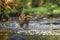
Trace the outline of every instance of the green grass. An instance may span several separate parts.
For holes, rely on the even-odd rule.
[[[55,7],[53,6],[49,7],[45,7],[41,6],[43,7],[32,8],[24,9],[27,11],[32,13],[33,14],[49,14],[53,13],[54,14],[58,14],[59,16],[60,12],[60,7]]]
[[[25,10],[34,14],[36,14],[47,13],[48,11],[49,10],[45,7],[40,7],[36,8],[29,8]]]
[[[56,4],[53,5],[53,4],[49,6],[49,5],[41,6],[36,8],[33,8],[31,7],[31,8],[24,8],[25,9],[25,11],[28,11],[29,13],[32,13],[32,14],[50,14],[53,13],[55,15],[55,14],[59,15],[60,14],[60,7],[57,6]],[[12,12],[12,13],[17,13],[17,14],[20,14],[21,13],[21,10],[18,5],[18,9],[17,8],[16,9],[7,9],[7,10],[5,10],[5,13],[8,14]],[[1,13],[1,11],[0,12]],[[1,9],[0,9],[1,10]]]

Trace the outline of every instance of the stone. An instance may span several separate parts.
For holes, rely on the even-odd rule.
[[[27,38],[21,37],[17,35],[15,35],[7,39],[10,40],[27,40]]]

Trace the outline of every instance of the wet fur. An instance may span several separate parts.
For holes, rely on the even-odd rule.
[[[24,11],[19,17],[20,26],[23,28],[24,24],[26,24],[26,28],[28,28],[29,22],[31,18],[31,15],[30,14],[26,14]]]

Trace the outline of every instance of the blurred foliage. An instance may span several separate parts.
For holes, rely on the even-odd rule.
[[[56,14],[60,13],[59,10],[60,12],[60,6],[59,9],[57,5],[45,6],[45,5],[40,7],[34,8],[30,8],[26,9],[26,11],[36,14],[52,14],[50,13]]]
[[[14,3],[12,4],[11,3],[8,4],[10,6],[10,8],[6,9],[5,12],[6,14],[9,14],[9,13],[17,13],[20,14],[22,10],[22,9],[25,9],[27,11],[34,14],[60,14],[60,7],[59,7],[60,5],[59,4],[60,4],[60,0],[38,0],[37,2],[39,1],[39,3],[38,4],[42,4],[37,7],[29,7],[29,6],[33,6],[34,4],[30,4],[33,3],[34,1],[31,0],[14,0]],[[29,5],[27,6],[27,4]],[[40,3],[40,2],[42,2]],[[11,7],[11,6],[13,6]],[[0,12],[1,13],[1,11]],[[29,2],[29,3],[28,2]],[[9,4],[10,4],[10,5]],[[36,4],[37,5],[37,4]],[[1,10],[1,9],[0,9]]]

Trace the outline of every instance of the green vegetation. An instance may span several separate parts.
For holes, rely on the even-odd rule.
[[[26,9],[26,11],[36,14],[51,14],[51,13],[55,15],[56,14],[60,14],[60,7],[59,7],[56,5],[52,5],[50,6],[43,6],[35,8],[30,8]]]
[[[24,37],[27,38],[29,40],[60,40],[60,35],[27,35],[23,33],[21,34],[16,34],[12,33],[14,34],[9,34],[9,37],[8,38],[14,35],[21,35],[19,36]]]
[[[60,40],[59,36],[60,38],[60,35],[27,35],[23,34],[22,37],[25,37],[29,39],[27,40]]]
[[[27,11],[33,14],[49,14],[53,13],[54,15],[57,14],[59,15],[60,13],[60,7],[54,7],[56,8],[52,7],[46,7],[40,6],[42,7],[32,8],[25,8],[25,11]],[[6,15],[7,14],[12,13],[16,13],[20,14],[21,13],[21,9],[16,9],[18,10],[14,9],[7,9],[9,10],[5,10]],[[52,6],[53,6],[53,5],[52,4]],[[1,13],[1,12],[0,11],[0,13]]]
[[[28,40],[60,40],[60,35],[27,35],[24,34],[20,35],[20,36],[28,38]]]
[[[38,3],[33,3],[37,1],[31,0],[28,1],[26,0],[24,1],[24,0],[22,0],[21,1],[20,0],[18,1],[16,0],[14,1],[14,3],[11,4],[11,3],[8,3],[8,6],[10,6],[11,7],[5,10],[5,12],[6,14],[9,14],[9,13],[17,13],[17,14],[20,14],[23,8],[27,11],[34,14],[54,14],[55,15],[55,14],[58,14],[59,15],[60,14],[60,5],[59,4],[60,4],[60,0],[37,0]],[[33,7],[29,7],[29,5]],[[28,4],[29,3],[31,2],[31,4]],[[2,11],[0,11],[0,14]],[[35,7],[37,5],[37,7]],[[28,7],[27,4],[28,4]],[[24,7],[22,8],[22,7]],[[35,5],[35,6],[34,5]],[[1,10],[1,9],[0,9]]]

